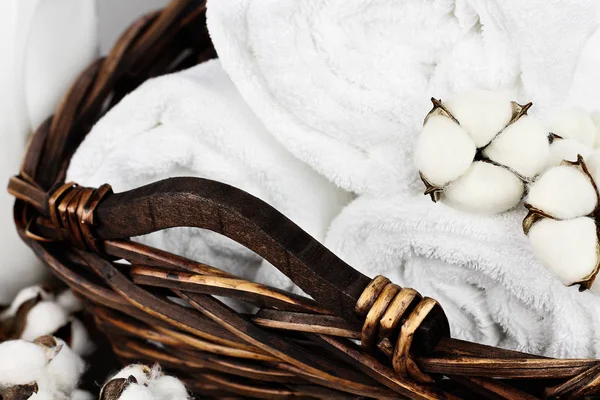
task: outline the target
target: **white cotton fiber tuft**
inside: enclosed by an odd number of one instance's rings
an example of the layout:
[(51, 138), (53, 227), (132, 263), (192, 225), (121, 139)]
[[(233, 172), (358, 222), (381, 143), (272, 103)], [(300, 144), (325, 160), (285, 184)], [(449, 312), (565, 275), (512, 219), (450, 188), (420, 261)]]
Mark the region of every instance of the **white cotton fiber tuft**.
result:
[(56, 298), (56, 302), (64, 309), (70, 314), (76, 313), (83, 310), (83, 305), (80, 299), (76, 297), (74, 293), (71, 289), (67, 289), (60, 293)]
[(14, 299), (9, 307), (0, 314), (0, 320), (4, 320), (11, 317), (15, 316), (16, 313), (21, 305), (30, 300), (39, 296), (43, 300), (53, 300), (53, 295), (47, 290), (42, 286), (38, 285), (34, 286), (26, 287), (20, 291)]
[(518, 177), (506, 169), (484, 162), (475, 162), (464, 175), (452, 183), (444, 190), (443, 201), (455, 208), (466, 211), (484, 214), (491, 214), (503, 212), (517, 205), (522, 197), (524, 190), (524, 185)]
[(510, 125), (485, 148), (483, 153), (489, 159), (509, 167), (521, 175), (530, 178), (541, 172), (545, 168), (549, 154), (549, 150), (548, 133), (540, 121), (533, 117), (523, 116), (514, 123)]
[(0, 343), (0, 386), (21, 385), (34, 382), (44, 374), (44, 370), (48, 362), (45, 351), (43, 348), (33, 343), (20, 340), (12, 340)]
[(462, 127), (466, 130), (474, 142), (478, 149), (488, 144), (511, 120), (513, 111), (511, 102), (508, 96), (504, 93), (480, 90), (476, 90), (457, 95), (447, 101), (444, 101), (444, 105), (459, 122)]
[(76, 388), (80, 378), (85, 369), (85, 363), (78, 355), (74, 353), (64, 341), (58, 338), (54, 338), (60, 350), (58, 353), (50, 362), (45, 369), (54, 382), (57, 389), (65, 393), (70, 393)]
[(473, 161), (476, 151), (475, 145), (464, 130), (449, 118), (442, 116), (434, 116), (429, 118), (418, 138), (415, 154), (415, 165), (428, 181), (434, 185), (441, 186), (456, 179), (465, 172)]
[(130, 384), (123, 392), (120, 396), (118, 400), (162, 400), (156, 398), (150, 390), (149, 388), (140, 384)]
[(65, 400), (69, 398), (63, 394), (56, 392), (52, 392), (45, 390), (39, 390), (38, 392), (31, 395), (28, 400)]
[(124, 368), (114, 375), (111, 379), (124, 378), (126, 379), (133, 375), (136, 380), (138, 384), (142, 385), (148, 383), (150, 379), (152, 370), (148, 366), (141, 364), (133, 364)]
[(533, 184), (530, 188), (527, 202), (533, 206), (558, 219), (568, 219), (576, 217), (588, 215), (595, 209), (597, 201), (597, 194), (588, 176), (583, 173), (578, 167), (564, 165), (552, 168), (542, 175)]
[(189, 397), (188, 393), (183, 383), (178, 379), (174, 377), (170, 376), (163, 376), (151, 382), (149, 386), (156, 399), (161, 400), (187, 400)]
[(73, 352), (80, 356), (84, 357), (90, 355), (95, 350), (95, 346), (86, 328), (82, 322), (75, 318), (71, 322), (71, 348)]
[(594, 180), (597, 185), (600, 184), (600, 150), (596, 150), (591, 153), (585, 158), (585, 163), (588, 171)]
[(29, 312), (26, 319), (26, 325), (21, 337), (22, 339), (32, 341), (41, 336), (52, 334), (67, 323), (68, 323), (69, 317), (66, 311), (56, 303), (49, 301), (42, 301), (33, 307)]
[(566, 139), (573, 139), (589, 147), (593, 147), (596, 140), (596, 128), (591, 116), (584, 110), (580, 108), (573, 108), (567, 110), (561, 111), (557, 116), (551, 126), (551, 132), (560, 136)]
[(71, 394), (71, 400), (95, 400), (95, 396), (93, 395), (89, 392), (78, 389), (75, 389)]
[(573, 139), (556, 139), (550, 146), (550, 153), (547, 162), (547, 167), (559, 166), (563, 160), (575, 162), (577, 160), (577, 156), (580, 155), (585, 158), (594, 150), (589, 146), (583, 144)]
[(535, 255), (546, 268), (566, 285), (585, 280), (595, 269), (598, 262), (596, 225), (594, 221), (587, 217), (581, 217), (572, 220), (558, 221), (546, 218), (535, 223), (529, 231), (529, 236)]

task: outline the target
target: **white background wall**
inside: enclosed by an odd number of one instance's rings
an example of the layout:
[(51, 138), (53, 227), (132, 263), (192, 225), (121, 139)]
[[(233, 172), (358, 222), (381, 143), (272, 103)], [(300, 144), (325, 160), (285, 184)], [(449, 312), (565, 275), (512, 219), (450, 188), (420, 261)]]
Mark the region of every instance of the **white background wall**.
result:
[(127, 27), (138, 17), (150, 11), (164, 7), (168, 0), (96, 0), (99, 18), (98, 25), (99, 23), (100, 49), (102, 54), (106, 54), (110, 49), (114, 42)]

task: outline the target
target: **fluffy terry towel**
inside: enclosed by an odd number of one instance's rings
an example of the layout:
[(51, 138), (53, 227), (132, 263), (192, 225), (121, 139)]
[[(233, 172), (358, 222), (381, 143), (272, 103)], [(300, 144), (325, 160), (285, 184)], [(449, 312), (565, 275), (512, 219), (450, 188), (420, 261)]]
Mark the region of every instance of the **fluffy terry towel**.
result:
[[(196, 176), (220, 181), (242, 189), (268, 202), (319, 240), (323, 240), (330, 222), (348, 200), (348, 195), (317, 174), (309, 167), (295, 158), (270, 135), (241, 98), (236, 89), (221, 67), (217, 59), (179, 73), (150, 80), (126, 97), (95, 125), (72, 159), (67, 178), (83, 185), (96, 186), (109, 182), (117, 193), (169, 177), (180, 176)], [(256, 279), (284, 288), (291, 284), (282, 274), (271, 273), (273, 267), (260, 268), (262, 260), (254, 253), (215, 233), (193, 228), (174, 228), (138, 238), (142, 242), (233, 272), (248, 279)]]
[(581, 47), (600, 20), (600, 2), (589, 0), (402, 0), (208, 0), (209, 31), (224, 67), (244, 97), (268, 129), (293, 153), (343, 188), (359, 193), (389, 195), (401, 193), (414, 172), (406, 163), (411, 157), (415, 131), (430, 108), (429, 97), (443, 97), (473, 88), (509, 90), (518, 101), (533, 101), (539, 115), (547, 115), (560, 106), (568, 90)]

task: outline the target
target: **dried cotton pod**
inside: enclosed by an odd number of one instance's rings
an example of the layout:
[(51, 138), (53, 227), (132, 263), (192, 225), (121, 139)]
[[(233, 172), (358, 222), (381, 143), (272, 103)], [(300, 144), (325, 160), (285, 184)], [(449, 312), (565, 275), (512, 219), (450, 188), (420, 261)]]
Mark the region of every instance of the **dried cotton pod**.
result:
[(600, 198), (595, 178), (600, 164), (600, 153), (595, 153), (588, 161), (593, 167), (595, 174), (591, 173), (581, 154), (575, 162), (565, 161), (559, 166), (550, 169), (539, 177), (530, 187), (526, 207), (530, 210), (523, 222), (524, 232), (528, 235), (535, 255), (544, 266), (567, 286), (579, 285), (581, 290), (591, 289), (598, 272), (600, 259), (599, 255), (600, 245), (597, 226), (599, 214)]
[(525, 191), (525, 183), (531, 180), (546, 167), (549, 150), (548, 134), (539, 121), (526, 115), (531, 103), (522, 106), (509, 100), (504, 94), (488, 91), (473, 91), (455, 97), (445, 102), (432, 99), (434, 106), (425, 119), (423, 130), (419, 136), (415, 151), (415, 163), (426, 186), (425, 194), (429, 194), (434, 201), (441, 200), (455, 208), (478, 213), (491, 214), (506, 211), (519, 203)]

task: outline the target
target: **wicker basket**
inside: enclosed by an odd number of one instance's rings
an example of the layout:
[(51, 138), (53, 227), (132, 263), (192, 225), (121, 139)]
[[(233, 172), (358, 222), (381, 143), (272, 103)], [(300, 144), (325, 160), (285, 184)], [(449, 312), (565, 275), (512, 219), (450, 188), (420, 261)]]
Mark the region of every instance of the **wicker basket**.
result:
[[(270, 206), (243, 191), (217, 182), (191, 178), (170, 179), (115, 195), (107, 185), (94, 189), (63, 182), (71, 156), (92, 125), (113, 105), (147, 78), (186, 68), (216, 56), (205, 25), (205, 7), (202, 1), (176, 0), (163, 10), (138, 20), (124, 33), (110, 54), (89, 66), (71, 87), (55, 114), (33, 134), (19, 175), (10, 181), (9, 190), (16, 198), (14, 218), (21, 237), (61, 280), (86, 299), (87, 308), (123, 363), (157, 361), (184, 380), (198, 397), (309, 398), (396, 398), (433, 399), (480, 398), (499, 399), (580, 398), (600, 392), (600, 363), (596, 360), (556, 360), (450, 339), (447, 317), (435, 299), (422, 298), (416, 291), (392, 284), (382, 276), (372, 280), (350, 267)], [(310, 299), (238, 278), (221, 270), (128, 240), (132, 237), (175, 226), (191, 226), (209, 229), (235, 240), (271, 262), (314, 298)], [(237, 313), (211, 295), (231, 297), (258, 307), (260, 311), (251, 315)], [(119, 263), (118, 259), (126, 259), (131, 265)], [(187, 304), (171, 301), (175, 296)]]

